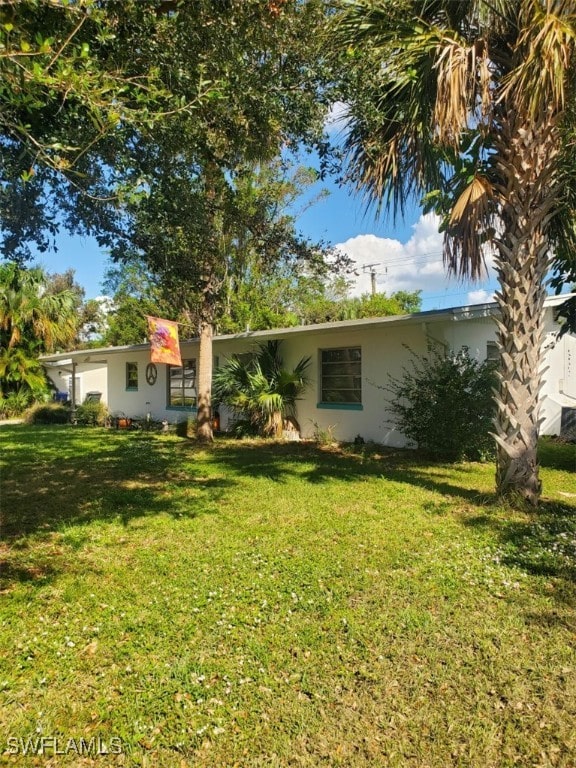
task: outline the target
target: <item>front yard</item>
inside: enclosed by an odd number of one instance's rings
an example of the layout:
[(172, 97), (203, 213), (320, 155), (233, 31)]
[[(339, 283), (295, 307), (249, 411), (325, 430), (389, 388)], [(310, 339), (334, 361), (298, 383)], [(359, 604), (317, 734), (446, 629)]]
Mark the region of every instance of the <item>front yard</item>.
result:
[(3, 467), (0, 620), (0, 756), (6, 765), (203, 767), (366, 766), (419, 767), (576, 766), (576, 485), (574, 447), (546, 442), (542, 450), (545, 498), (537, 515), (514, 512), (493, 503), (493, 466), (425, 464), (409, 453), (327, 448), (308, 444), (220, 441), (208, 449), (172, 435), (67, 427), (4, 426), (0, 431)]

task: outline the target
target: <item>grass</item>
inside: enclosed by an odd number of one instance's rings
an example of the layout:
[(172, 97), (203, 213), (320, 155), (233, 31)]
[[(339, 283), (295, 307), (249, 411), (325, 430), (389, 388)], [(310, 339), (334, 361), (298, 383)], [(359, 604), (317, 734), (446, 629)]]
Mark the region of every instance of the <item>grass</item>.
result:
[[(0, 632), (0, 752), (4, 765), (85, 766), (371, 766), (444, 768), (450, 766), (576, 766), (576, 496), (574, 447), (548, 442), (542, 446), (544, 501), (536, 514), (499, 507), (492, 495), (493, 466), (425, 464), (409, 453), (290, 444), (219, 442), (206, 449), (174, 436), (64, 427), (5, 426), (1, 431), (3, 466)], [(82, 746), (81, 740), (107, 746), (111, 753), (102, 757)], [(29, 738), (29, 752), (43, 745), (45, 754), (23, 755)]]

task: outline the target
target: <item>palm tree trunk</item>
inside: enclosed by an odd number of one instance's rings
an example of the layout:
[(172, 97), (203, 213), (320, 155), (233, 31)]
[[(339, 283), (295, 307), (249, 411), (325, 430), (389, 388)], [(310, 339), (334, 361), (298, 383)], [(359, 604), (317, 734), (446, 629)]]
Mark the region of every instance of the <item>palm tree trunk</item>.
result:
[(213, 441), (211, 403), (213, 347), (212, 343), (213, 335), (213, 324), (203, 319), (200, 324), (199, 355), (197, 386), (197, 428), (196, 435), (199, 441), (208, 442)]
[(541, 359), (546, 274), (550, 263), (548, 239), (545, 234), (557, 193), (553, 167), (558, 145), (558, 132), (552, 117), (547, 114), (533, 130), (518, 129), (513, 119), (504, 124), (499, 149), (498, 167), (503, 181), (500, 191), (503, 202), (503, 235), (495, 241), (498, 253), (496, 264), (501, 291), (495, 295), (501, 311), (497, 336), (500, 353), (499, 388), (496, 398), (495, 438), (497, 443), (496, 485), (498, 494), (505, 497), (520, 497), (537, 506), (541, 490), (537, 453), (539, 429), (539, 394), (542, 384)]

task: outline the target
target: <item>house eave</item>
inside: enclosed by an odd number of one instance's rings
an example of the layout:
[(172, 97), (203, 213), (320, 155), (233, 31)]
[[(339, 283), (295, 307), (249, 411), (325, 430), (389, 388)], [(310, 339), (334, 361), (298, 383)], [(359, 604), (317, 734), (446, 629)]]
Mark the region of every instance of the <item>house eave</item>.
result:
[[(213, 336), (213, 342), (221, 342), (246, 339), (263, 340), (272, 337), (287, 337), (303, 333), (311, 335), (344, 330), (357, 330), (423, 323), (427, 324), (449, 320), (455, 322), (486, 318), (497, 314), (499, 310), (497, 302), (486, 303), (436, 310), (431, 310), (406, 315), (338, 321), (265, 330), (253, 331), (248, 330), (240, 333)], [(66, 360), (77, 363), (102, 362), (102, 357), (126, 353), (148, 352), (150, 348), (149, 342), (144, 344), (87, 349), (39, 356), (41, 363), (57, 363), (64, 364)], [(575, 294), (564, 294), (548, 297), (545, 301), (545, 307), (556, 307)], [(192, 343), (199, 343), (199, 337), (181, 340), (181, 344)]]

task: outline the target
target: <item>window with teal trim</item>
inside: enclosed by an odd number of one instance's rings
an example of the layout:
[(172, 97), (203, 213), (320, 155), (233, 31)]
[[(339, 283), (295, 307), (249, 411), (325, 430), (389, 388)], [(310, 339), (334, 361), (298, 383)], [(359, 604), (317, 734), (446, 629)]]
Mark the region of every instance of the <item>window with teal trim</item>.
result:
[(134, 362), (127, 362), (126, 365), (126, 390), (138, 390), (138, 364)]
[(320, 404), (350, 406), (361, 406), (362, 400), (362, 373), (361, 369), (362, 359), (360, 346), (349, 348), (339, 348), (320, 350), (321, 366)]
[(193, 359), (189, 360), (184, 360), (182, 366), (168, 366), (168, 407), (177, 408), (195, 408), (197, 404), (196, 379), (196, 361)]

